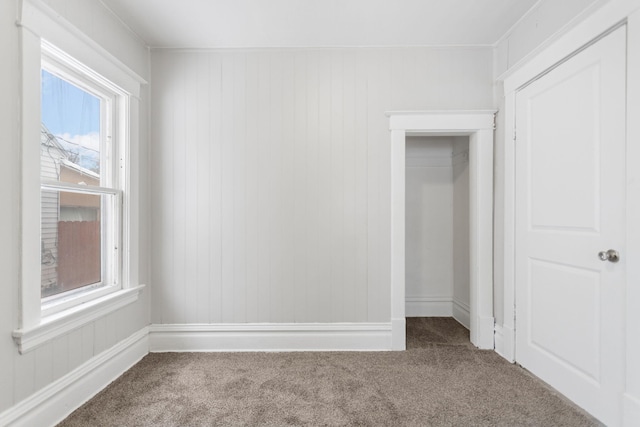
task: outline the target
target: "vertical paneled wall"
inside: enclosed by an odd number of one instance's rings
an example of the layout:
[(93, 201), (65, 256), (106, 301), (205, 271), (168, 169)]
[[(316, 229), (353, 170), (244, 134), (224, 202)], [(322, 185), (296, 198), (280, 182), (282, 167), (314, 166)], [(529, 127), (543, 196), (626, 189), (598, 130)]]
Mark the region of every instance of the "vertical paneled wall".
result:
[(453, 200), (454, 186), (452, 175), (452, 137), (409, 137), (406, 144), (405, 195), (405, 236), (405, 280), (406, 316), (414, 317), (451, 316), (452, 310), (454, 267), (453, 233), (454, 224)]
[(0, 104), (0, 126), (5, 136), (1, 144), (5, 165), (0, 170), (0, 197), (4, 202), (5, 208), (0, 210), (0, 239), (3, 243), (0, 247), (0, 273), (4, 281), (0, 288), (0, 412), (14, 404), (13, 387), (16, 348), (10, 335), (17, 322), (18, 311), (19, 279), (20, 262), (18, 254), (20, 245), (19, 235), (20, 213), (20, 170), (18, 166), (20, 162), (19, 129), (20, 116), (19, 97), (20, 74), (19, 69), (19, 34), (15, 24), (17, 16), (17, 1), (0, 2), (0, 53), (3, 64), (0, 68), (0, 90), (4, 99)]
[(484, 48), (454, 48), (358, 49), (176, 51), (159, 49), (152, 52), (151, 178), (151, 209), (152, 323), (335, 322), (364, 322), (389, 321), (390, 233), (390, 153), (387, 110), (479, 109), (492, 107), (492, 50)]
[(406, 144), (406, 208), (405, 212), (406, 240), (405, 244), (406, 258), (405, 272), (406, 316), (413, 317), (454, 316), (462, 323), (469, 327), (470, 281), (470, 252), (469, 229), (470, 225), (469, 158), (469, 138), (465, 136), (431, 136), (427, 137), (408, 137)]
[(453, 144), (452, 168), (453, 186), (453, 254), (454, 258), (453, 265), (453, 302), (458, 305), (458, 310), (462, 310), (468, 313), (470, 304), (470, 198), (469, 153), (469, 137), (453, 137)]
[[(18, 403), (144, 327), (149, 324), (149, 310), (148, 287), (138, 301), (69, 333), (52, 340), (29, 352), (21, 355), (11, 337), (12, 331), (17, 328), (19, 319), (20, 267), (19, 250), (21, 243), (20, 227), (21, 157), (19, 124), (20, 120), (20, 55), (19, 30), (15, 23), (18, 16), (18, 1), (0, 1), (0, 53), (2, 60), (0, 71), (0, 91), (6, 99), (0, 103), (0, 124), (5, 136), (2, 144), (4, 165), (0, 170), (0, 197), (5, 203), (5, 209), (0, 210), (0, 240), (4, 243), (0, 249), (0, 273), (4, 280), (0, 288), (0, 413)], [(47, 0), (46, 3), (54, 9), (58, 17), (86, 30), (89, 37), (105, 42), (102, 46), (145, 77), (149, 66), (147, 49), (120, 24), (100, 3), (75, 0)], [(147, 164), (148, 150), (146, 138), (149, 90), (143, 86), (140, 105), (140, 145), (131, 148), (134, 165), (139, 171), (139, 181), (135, 183), (139, 216), (148, 218), (148, 205), (145, 200), (147, 180)], [(140, 265), (136, 266), (141, 283), (148, 283), (148, 267), (146, 259), (148, 231), (144, 219), (138, 231), (139, 241), (131, 243), (141, 249)]]

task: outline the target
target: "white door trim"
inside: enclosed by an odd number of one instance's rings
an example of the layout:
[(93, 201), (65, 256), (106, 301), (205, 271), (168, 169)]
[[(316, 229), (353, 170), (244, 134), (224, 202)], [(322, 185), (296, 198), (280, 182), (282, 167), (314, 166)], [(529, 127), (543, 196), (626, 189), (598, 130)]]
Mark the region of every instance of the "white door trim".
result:
[[(640, 250), (640, 225), (637, 220), (640, 216), (640, 170), (637, 166), (640, 162), (640, 123), (637, 119), (640, 115), (640, 78), (627, 78), (627, 213), (627, 267), (626, 310), (626, 378), (625, 393), (623, 397), (623, 426), (640, 425), (640, 309)], [(627, 76), (640, 76), (640, 10), (628, 17), (627, 30)]]
[(435, 111), (389, 112), (391, 137), (391, 298), (392, 350), (404, 350), (406, 346), (405, 319), (405, 144), (407, 135), (469, 135), (470, 211), (470, 306), (471, 342), (479, 348), (486, 349), (494, 349), (493, 284), (493, 148), (494, 111)]

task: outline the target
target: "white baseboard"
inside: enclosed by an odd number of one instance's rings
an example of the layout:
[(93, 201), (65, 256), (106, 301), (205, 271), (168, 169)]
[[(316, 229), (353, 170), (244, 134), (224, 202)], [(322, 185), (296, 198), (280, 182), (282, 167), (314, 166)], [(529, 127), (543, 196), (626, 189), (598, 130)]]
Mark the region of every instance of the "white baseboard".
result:
[(454, 299), (452, 302), (452, 317), (468, 329), (470, 329), (470, 306), (460, 301)]
[(148, 328), (145, 327), (107, 350), (92, 358), (77, 368), (0, 414), (0, 426), (54, 426), (116, 379), (148, 353)]
[(406, 297), (405, 302), (405, 313), (406, 317), (453, 317), (453, 297)]
[(507, 360), (512, 363), (515, 361), (514, 347), (513, 343), (515, 338), (513, 329), (505, 326), (496, 324), (494, 327), (495, 331), (495, 351), (500, 355)]
[(636, 426), (640, 426), (640, 398), (631, 395), (626, 392), (623, 396), (623, 426), (627, 427)]
[(392, 350), (392, 323), (334, 323), (276, 324), (155, 324), (150, 327), (149, 346), (150, 352), (178, 352), (249, 351), (371, 351)]
[(470, 307), (466, 304), (451, 297), (406, 297), (405, 302), (405, 313), (406, 317), (452, 317), (468, 329), (470, 329)]

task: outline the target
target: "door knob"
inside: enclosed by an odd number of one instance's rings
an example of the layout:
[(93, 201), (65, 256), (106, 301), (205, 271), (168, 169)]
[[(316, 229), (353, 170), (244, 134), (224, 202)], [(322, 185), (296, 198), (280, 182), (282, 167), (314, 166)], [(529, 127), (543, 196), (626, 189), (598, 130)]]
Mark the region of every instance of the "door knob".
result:
[(602, 251), (598, 253), (598, 257), (603, 261), (609, 261), (613, 263), (617, 263), (619, 260), (619, 254), (616, 250), (610, 249), (607, 251)]

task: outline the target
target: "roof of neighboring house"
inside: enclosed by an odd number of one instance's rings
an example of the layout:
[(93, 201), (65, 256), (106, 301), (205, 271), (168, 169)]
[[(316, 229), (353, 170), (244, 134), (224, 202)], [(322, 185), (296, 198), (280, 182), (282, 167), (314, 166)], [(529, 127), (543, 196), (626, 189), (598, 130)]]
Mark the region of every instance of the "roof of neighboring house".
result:
[(58, 138), (49, 131), (43, 123), (41, 126), (41, 145), (54, 149), (59, 153), (60, 157), (59, 159), (60, 165), (93, 179), (99, 180), (101, 176), (97, 173), (69, 160), (69, 155), (70, 153), (58, 139)]
[(90, 177), (99, 180), (100, 178), (99, 174), (96, 173), (77, 164), (72, 162), (67, 159), (61, 159), (61, 164), (70, 169), (72, 169), (82, 174)]

